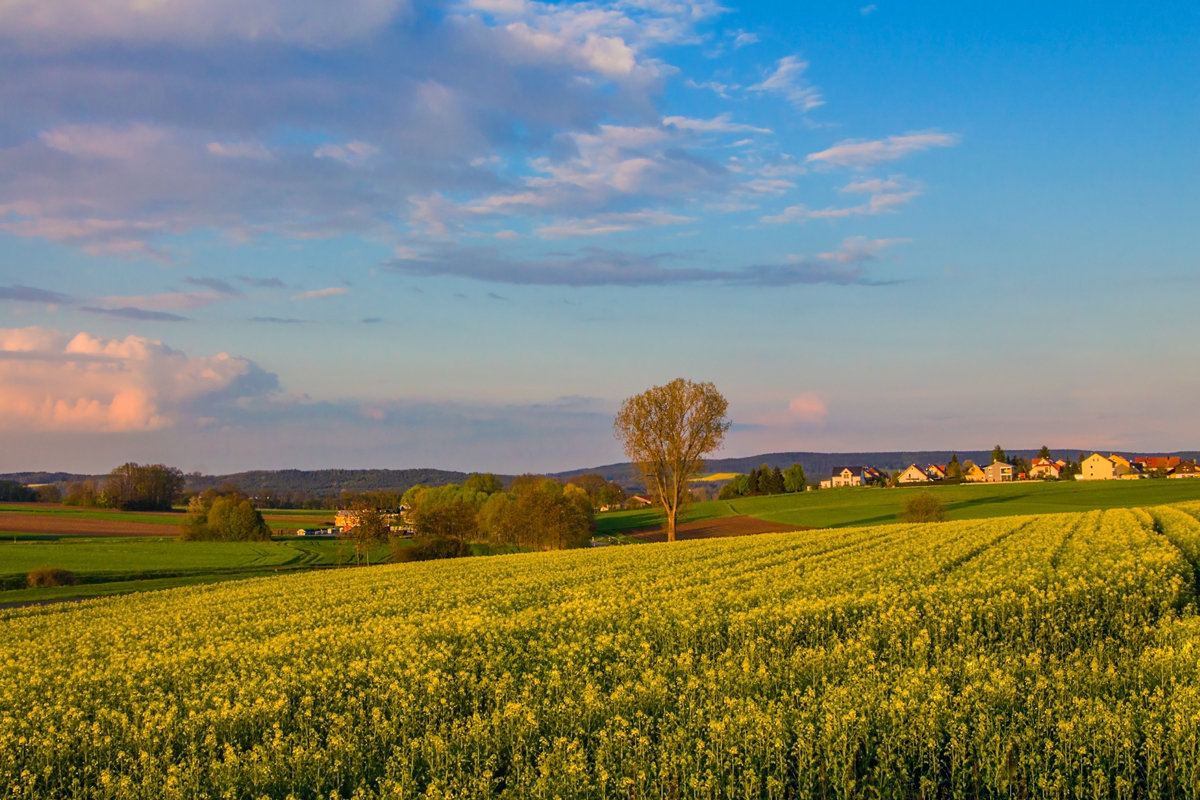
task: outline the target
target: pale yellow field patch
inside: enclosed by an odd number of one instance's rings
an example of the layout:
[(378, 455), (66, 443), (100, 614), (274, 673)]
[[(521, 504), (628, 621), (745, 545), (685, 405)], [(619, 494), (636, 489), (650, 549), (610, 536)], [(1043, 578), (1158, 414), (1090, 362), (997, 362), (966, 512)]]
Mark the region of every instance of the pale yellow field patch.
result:
[(693, 482), (711, 482), (729, 480), (737, 477), (740, 473), (725, 472), (727, 473), (715, 473), (711, 475), (692, 479)]

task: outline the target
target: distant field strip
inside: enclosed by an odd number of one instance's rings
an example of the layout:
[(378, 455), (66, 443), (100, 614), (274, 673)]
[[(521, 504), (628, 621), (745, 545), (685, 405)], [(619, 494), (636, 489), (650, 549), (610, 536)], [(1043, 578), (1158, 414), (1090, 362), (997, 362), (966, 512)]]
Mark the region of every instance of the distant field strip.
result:
[(713, 482), (731, 480), (734, 478), (738, 477), (739, 473), (734, 473), (726, 472), (724, 473), (716, 473), (693, 479), (692, 480), (696, 482)]
[(95, 539), (80, 540), (7, 542), (0, 538), (0, 587), (17, 588), (24, 586), (24, 575), (36, 567), (55, 567), (70, 570), (85, 582), (92, 583), (128, 579), (135, 576), (146, 578), (181, 575), (254, 571), (266, 568), (295, 568), (342, 563), (351, 555), (353, 548), (336, 541), (298, 541), (253, 543), (235, 542), (181, 542), (173, 540)]
[(1052, 797), (1193, 798), (1200, 796), (1200, 623), (1195, 606), (1200, 504), (913, 525), (901, 524), (297, 574), (55, 607), (0, 611), (0, 788), (11, 798), (169, 797), (850, 798)]

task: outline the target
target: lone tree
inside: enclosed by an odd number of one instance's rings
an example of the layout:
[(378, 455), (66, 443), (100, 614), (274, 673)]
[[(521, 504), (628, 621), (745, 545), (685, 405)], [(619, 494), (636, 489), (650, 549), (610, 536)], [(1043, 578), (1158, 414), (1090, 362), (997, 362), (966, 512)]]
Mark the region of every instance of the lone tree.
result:
[(725, 418), (728, 403), (711, 382), (695, 383), (680, 378), (662, 386), (657, 386), (624, 401), (614, 421), (614, 430), (626, 454), (644, 476), (647, 486), (666, 511), (668, 541), (675, 541), (678, 510), (690, 499), (689, 481), (703, 470), (703, 455), (718, 449), (731, 423)]

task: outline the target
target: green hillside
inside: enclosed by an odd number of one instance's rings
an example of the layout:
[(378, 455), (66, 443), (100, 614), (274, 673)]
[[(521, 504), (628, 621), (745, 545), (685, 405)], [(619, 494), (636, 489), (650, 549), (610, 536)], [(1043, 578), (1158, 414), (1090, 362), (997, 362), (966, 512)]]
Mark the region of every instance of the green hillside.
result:
[[(950, 519), (979, 519), (991, 517), (1133, 507), (1200, 500), (1200, 480), (1140, 480), (1136, 481), (1029, 481), (999, 484), (933, 485), (892, 489), (877, 487), (841, 488), (809, 492), (696, 503), (687, 510), (684, 521), (701, 520), (743, 515), (791, 525), (820, 528), (885, 524), (900, 521), (906, 500), (917, 492), (930, 492), (944, 503)], [(648, 509), (601, 514), (597, 519), (600, 533), (661, 525), (664, 519), (658, 510)]]

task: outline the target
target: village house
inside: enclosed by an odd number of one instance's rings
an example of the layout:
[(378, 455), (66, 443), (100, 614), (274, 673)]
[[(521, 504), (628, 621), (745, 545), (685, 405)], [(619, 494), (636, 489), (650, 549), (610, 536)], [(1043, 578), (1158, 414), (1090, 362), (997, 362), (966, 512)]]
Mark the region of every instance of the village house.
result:
[(1007, 482), (1014, 480), (1014, 473), (1013, 466), (1004, 462), (994, 462), (983, 470), (983, 482)]
[(872, 467), (852, 466), (834, 468), (831, 477), (820, 482), (820, 488), (837, 488), (847, 486), (860, 486), (872, 484), (878, 480), (880, 476), (879, 471)]
[(931, 464), (926, 467), (925, 472), (929, 479), (935, 481), (944, 480), (946, 477), (946, 467), (943, 465)]
[(1032, 464), (1029, 475), (1030, 479), (1058, 479), (1061, 475), (1062, 466), (1064, 462), (1058, 462), (1043, 458), (1036, 458)]
[(916, 465), (912, 464), (899, 474), (896, 479), (896, 484), (905, 484), (928, 483), (931, 479), (923, 470)]
[(1168, 477), (1173, 478), (1200, 478), (1200, 468), (1194, 460), (1190, 461), (1181, 461), (1174, 469)]
[(973, 462), (967, 461), (963, 467), (963, 480), (966, 482), (980, 482), (984, 481), (985, 477), (984, 471)]
[(1135, 458), (1133, 464), (1140, 465), (1144, 473), (1150, 473), (1160, 469), (1164, 471), (1168, 476), (1182, 463), (1182, 458), (1175, 456), (1159, 456), (1155, 457), (1141, 457)]
[(1108, 458), (1097, 453), (1093, 453), (1081, 462), (1081, 470), (1076, 479), (1081, 481), (1094, 480), (1112, 480), (1117, 478), (1115, 462)]
[(1098, 453), (1094, 453), (1081, 462), (1081, 471), (1075, 480), (1100, 480), (1137, 479), (1143, 477), (1140, 464), (1135, 464), (1119, 455), (1113, 454), (1107, 457), (1103, 456)]

